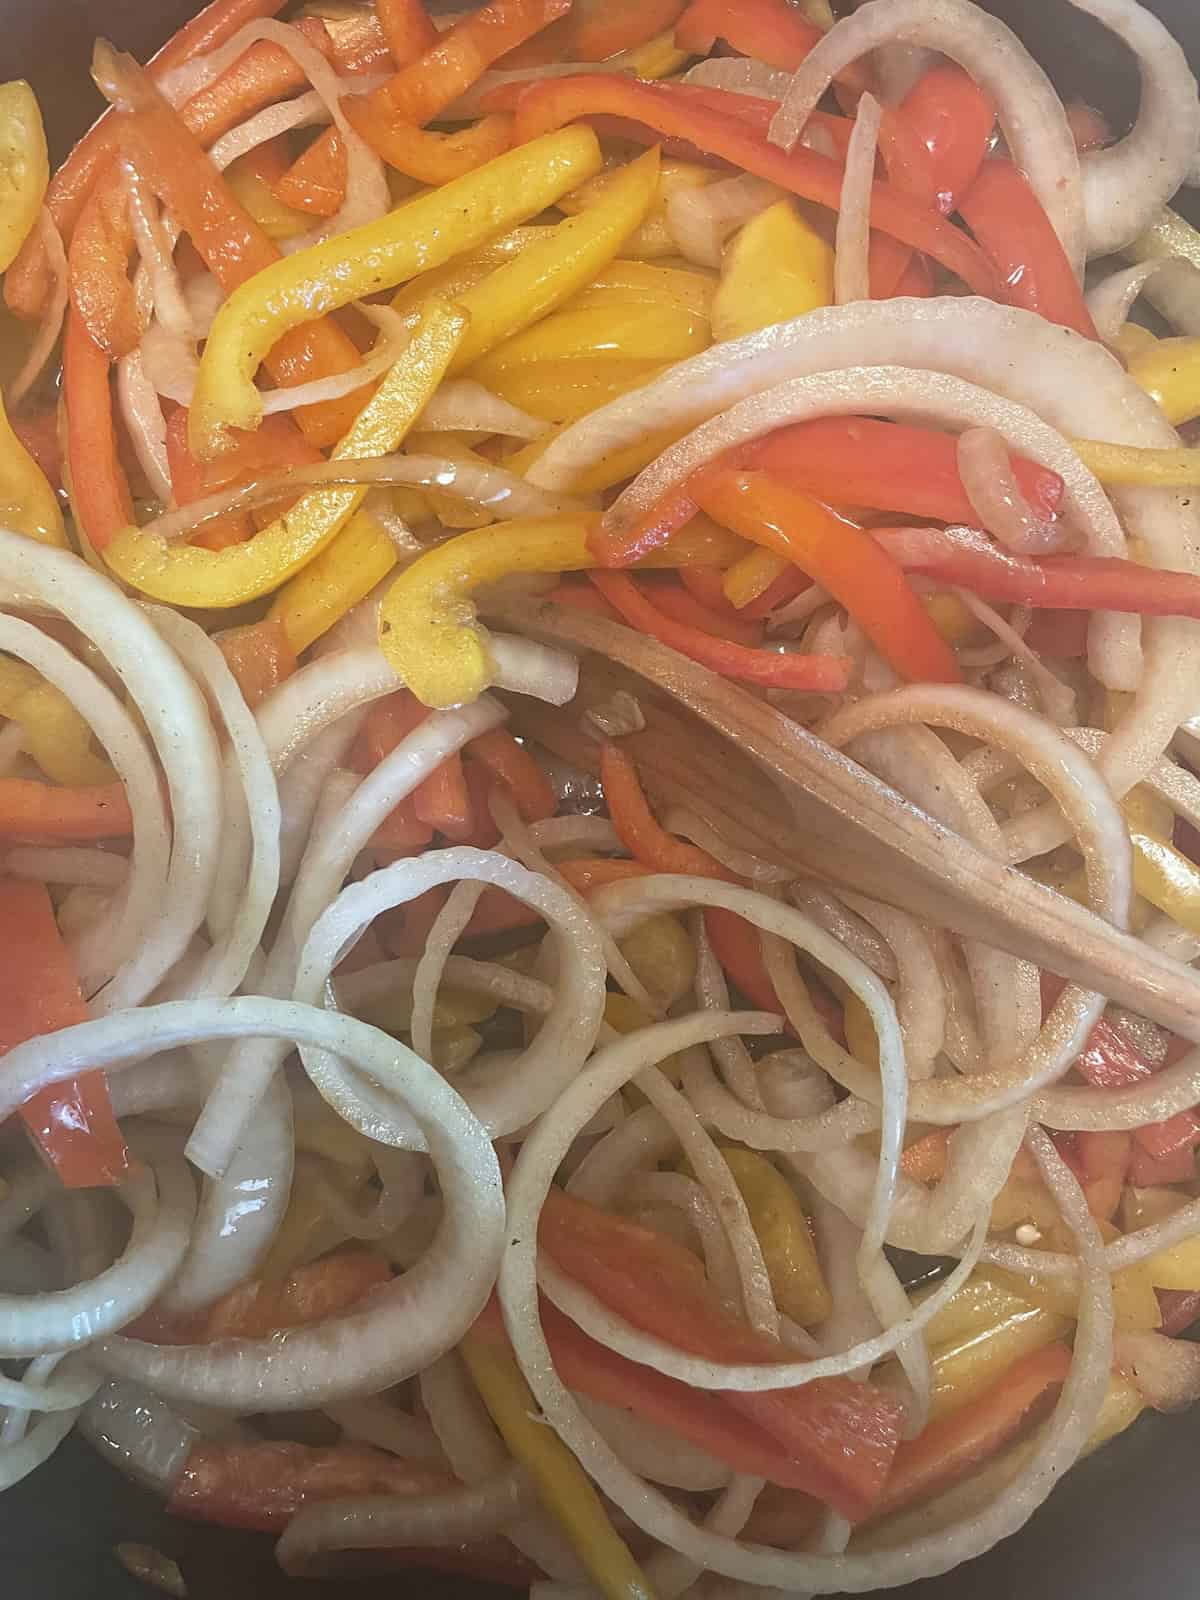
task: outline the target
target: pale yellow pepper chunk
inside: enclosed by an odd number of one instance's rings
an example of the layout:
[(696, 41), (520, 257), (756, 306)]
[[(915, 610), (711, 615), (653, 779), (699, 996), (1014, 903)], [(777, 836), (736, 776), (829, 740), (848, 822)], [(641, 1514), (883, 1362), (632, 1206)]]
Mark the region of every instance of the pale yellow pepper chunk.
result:
[(774, 203), (744, 225), (727, 247), (712, 310), (713, 339), (720, 341), (736, 338), (776, 323), (790, 320), (833, 302), (833, 248), (801, 217), (789, 199)]
[(13, 80), (0, 85), (0, 272), (8, 269), (36, 222), (45, 194), (49, 178), (48, 152), (41, 116), (36, 97), (29, 83), (23, 80)]
[(764, 1155), (736, 1147), (722, 1147), (722, 1152), (749, 1212), (750, 1220), (761, 1247), (775, 1301), (780, 1311), (805, 1328), (823, 1322), (832, 1312), (833, 1304), (806, 1215), (791, 1184)]
[(1193, 337), (1164, 338), (1133, 356), (1129, 363), (1129, 374), (1160, 406), (1171, 423), (1177, 425), (1200, 415), (1200, 338)]

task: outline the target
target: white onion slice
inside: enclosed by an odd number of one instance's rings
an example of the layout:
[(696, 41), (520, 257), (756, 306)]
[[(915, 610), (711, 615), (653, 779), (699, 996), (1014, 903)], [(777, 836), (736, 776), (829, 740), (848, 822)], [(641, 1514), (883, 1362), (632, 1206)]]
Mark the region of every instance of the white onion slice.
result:
[(667, 226), (681, 254), (690, 261), (709, 268), (719, 268), (725, 243), (733, 232), (786, 194), (778, 186), (749, 174), (742, 174), (709, 184), (675, 189), (668, 196), (666, 204)]
[(1180, 256), (1145, 261), (1106, 275), (1087, 292), (1086, 300), (1100, 337), (1110, 344), (1117, 338), (1139, 296), (1146, 292), (1177, 333), (1194, 336), (1200, 334), (1200, 268)]
[(759, 60), (740, 56), (713, 56), (696, 63), (683, 74), (683, 82), (782, 102), (792, 80), (792, 74), (786, 70), (772, 67)]
[(882, 111), (879, 103), (870, 93), (863, 93), (859, 101), (845, 161), (835, 235), (835, 302), (840, 305), (870, 298), (869, 259), (871, 199)]
[(549, 431), (550, 424), (513, 405), (474, 380), (464, 378), (448, 380), (440, 384), (415, 425), (422, 430), (447, 431), (463, 430), (484, 432), (528, 440), (540, 438)]
[(959, 437), (956, 452), (958, 473), (981, 527), (1008, 549), (1027, 556), (1050, 554), (1063, 547), (1065, 529), (1061, 520), (1045, 522), (1036, 515), (1023, 495), (1012, 467), (1006, 442), (998, 430), (986, 426), (966, 429)]
[(166, 424), (159, 401), (160, 388), (149, 376), (140, 347), (121, 358), (117, 365), (117, 392), (123, 420), (137, 459), (154, 497), (164, 506), (172, 499), (172, 485), (166, 447)]
[(839, 72), (874, 49), (895, 43), (935, 49), (961, 65), (997, 103), (999, 123), (1015, 162), (1025, 172), (1077, 272), (1082, 272), (1088, 238), (1080, 175), (1080, 160), (1061, 100), (1048, 77), (1006, 25), (966, 0), (872, 0), (836, 23), (801, 63), (770, 130), (771, 140), (787, 149), (793, 146), (813, 110)]

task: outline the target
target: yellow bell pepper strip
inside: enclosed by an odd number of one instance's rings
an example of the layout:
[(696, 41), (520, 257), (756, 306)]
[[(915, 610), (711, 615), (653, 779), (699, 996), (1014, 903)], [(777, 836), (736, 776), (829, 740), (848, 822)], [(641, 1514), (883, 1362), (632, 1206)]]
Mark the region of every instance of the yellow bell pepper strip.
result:
[(358, 299), (383, 291), (482, 243), (540, 212), (601, 166), (599, 144), (590, 129), (573, 128), (532, 142), (435, 191), (419, 195), (379, 220), (334, 237), (270, 265), (234, 291), (214, 319), (200, 365), (190, 417), (190, 441), (194, 453), (203, 459), (219, 452), (226, 427), (255, 428), (262, 417), (262, 398), (253, 380), (261, 363), (283, 334)]
[[(312, 491), (250, 541), (213, 552), (196, 545), (169, 545), (158, 536), (129, 526), (103, 550), (111, 570), (132, 588), (173, 605), (220, 609), (232, 607), (272, 592), (324, 549), (361, 505), (367, 486), (346, 486)], [(437, 301), (429, 307), (402, 360), (393, 367), (335, 451), (333, 459), (364, 459), (395, 451), (444, 376), (465, 327), (466, 317), (456, 308)]]
[(599, 1591), (609, 1600), (653, 1600), (654, 1591), (605, 1512), (598, 1493), (571, 1452), (541, 1418), (525, 1379), (505, 1343), (473, 1329), (460, 1344), (461, 1354), (488, 1411), (514, 1457), (529, 1471), (543, 1505), (559, 1524)]
[(1172, 424), (1178, 425), (1200, 415), (1200, 338), (1192, 337), (1161, 338), (1155, 344), (1130, 360), (1128, 373), (1160, 406)]
[(664, 302), (614, 300), (610, 305), (581, 309), (565, 307), (498, 345), (473, 366), (470, 373), (489, 386), (519, 366), (584, 359), (596, 363), (635, 361), (648, 365), (679, 361), (704, 350), (710, 342), (708, 317)]
[(678, 919), (670, 914), (660, 914), (647, 919), (620, 942), (620, 950), (645, 988), (667, 1008), (691, 990), (694, 981), (697, 959), (694, 943)]
[(832, 1298), (818, 1259), (809, 1224), (792, 1185), (764, 1156), (746, 1149), (722, 1146), (722, 1152), (749, 1211), (750, 1219), (760, 1244), (775, 1300), (782, 1313), (807, 1328), (823, 1321), (832, 1313)]
[(27, 535), (41, 543), (66, 548), (69, 544), (58, 499), (44, 473), (14, 432), (0, 396), (0, 521), (4, 526)]
[(926, 1334), (931, 1350), (931, 1382), (930, 1421), (936, 1421), (975, 1402), (1018, 1360), (1051, 1344), (1070, 1330), (1070, 1318), (1044, 1309), (996, 1281), (985, 1280), (974, 1292), (971, 1307), (972, 1325), (941, 1343), (940, 1313)]
[(396, 546), (379, 524), (368, 512), (360, 511), (351, 517), (339, 534), (277, 592), (267, 616), (282, 624), (294, 654), (301, 654), (365, 596), (393, 569), (399, 557)]
[(452, 366), (452, 374), (463, 371), (491, 351), (503, 339), (510, 339), (560, 306), (613, 260), (625, 239), (640, 225), (653, 199), (658, 183), (659, 153), (653, 148), (620, 170), (607, 187), (603, 201), (575, 217), (570, 217), (461, 297), (460, 302), (471, 317), (469, 330)]
[(1130, 837), (1133, 850), (1133, 873), (1135, 891), (1181, 926), (1192, 932), (1200, 932), (1200, 868), (1169, 843), (1131, 828)]
[(110, 764), (92, 751), (90, 727), (65, 694), (18, 661), (0, 657), (0, 714), (19, 723), (24, 731), (24, 747), (51, 782), (72, 787), (102, 786), (115, 783), (118, 777)]
[(484, 631), (462, 620), (472, 590), (513, 573), (555, 573), (589, 567), (593, 561), (586, 542), (592, 518), (571, 516), (515, 521), (464, 533), (424, 553), (393, 582), (380, 609), (380, 646), (411, 692), (427, 706), (444, 707), (472, 701), (495, 680)]
[(1200, 484), (1200, 449), (1187, 447), (1155, 448), (1120, 445), (1101, 441), (1074, 439), (1072, 445), (1079, 458), (1103, 484), (1116, 486), (1189, 487)]
[[(713, 168), (679, 160), (663, 159), (654, 199), (645, 220), (623, 243), (620, 253), (623, 258), (645, 261), (678, 256), (678, 244), (667, 223), (666, 204), (671, 194), (683, 189), (701, 187), (716, 181), (721, 174)], [(601, 202), (616, 176), (615, 170), (608, 170), (589, 180), (559, 202), (559, 209), (573, 215)]]
[[(1119, 1332), (1156, 1331), (1161, 1325), (1161, 1313), (1152, 1276), (1143, 1261), (1112, 1274), (1115, 1326)], [(989, 1276), (998, 1284), (1008, 1287), (1031, 1303), (1057, 1315), (1073, 1318), (1077, 1316), (1078, 1286), (1068, 1280), (1008, 1271), (1000, 1268), (988, 1268)]]
[(845, 608), (892, 667), (908, 681), (959, 682), (962, 678), (953, 652), (937, 632), (900, 568), (886, 557), (871, 536), (818, 503), (764, 474), (719, 469), (698, 475), (688, 487), (700, 507), (738, 533), (795, 562)]
[(32, 87), (22, 79), (0, 84), (0, 272), (8, 270), (37, 221), (49, 180), (48, 152), (40, 111)]
[(711, 310), (716, 281), (710, 273), (696, 269), (653, 265), (647, 262), (618, 259), (601, 271), (571, 299), (570, 306), (574, 310), (610, 308), (621, 302), (650, 303), (711, 320)]
[(723, 596), (740, 611), (758, 599), (786, 573), (797, 570), (786, 559), (770, 550), (758, 547), (727, 570), (722, 583)]
[(517, 364), (493, 371), (471, 373), (508, 403), (554, 425), (571, 423), (624, 394), (648, 384), (671, 363), (658, 360), (587, 356)]
[(798, 214), (791, 202), (781, 199), (740, 228), (724, 254), (720, 283), (713, 301), (712, 324), (714, 340), (731, 339), (832, 304), (834, 253), (830, 244)]

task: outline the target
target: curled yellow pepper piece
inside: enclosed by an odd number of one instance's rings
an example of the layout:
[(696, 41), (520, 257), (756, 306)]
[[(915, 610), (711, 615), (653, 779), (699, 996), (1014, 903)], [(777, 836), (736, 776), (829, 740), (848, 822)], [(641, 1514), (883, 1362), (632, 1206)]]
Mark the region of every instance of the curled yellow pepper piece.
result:
[(1162, 338), (1129, 360), (1128, 373), (1160, 406), (1172, 424), (1180, 424), (1200, 414), (1200, 337)]
[(1120, 486), (1187, 487), (1200, 484), (1200, 450), (1186, 447), (1156, 448), (1121, 445), (1099, 441), (1075, 439), (1072, 443), (1076, 454), (1103, 484)]
[(659, 152), (655, 147), (614, 174), (600, 204), (545, 231), (545, 235), (460, 297), (460, 302), (471, 318), (470, 327), (452, 366), (452, 374), (465, 370), (501, 342), (531, 326), (585, 286), (614, 258), (625, 239), (639, 226), (653, 199), (658, 180)]
[(473, 1329), (459, 1348), (482, 1400), (514, 1458), (526, 1468), (546, 1509), (557, 1521), (598, 1590), (609, 1600), (653, 1600), (654, 1591), (607, 1515), (596, 1490), (574, 1456), (538, 1414), (535, 1401), (514, 1358), (504, 1344)]
[[(214, 552), (195, 545), (169, 545), (159, 537), (133, 527), (125, 529), (104, 549), (104, 558), (118, 577), (139, 591), (178, 607), (229, 608), (271, 592), (317, 556), (335, 537), (362, 503), (367, 486), (343, 486), (314, 490), (249, 541)], [(332, 455), (334, 460), (383, 456), (397, 448), (441, 381), (467, 324), (460, 309), (441, 302), (432, 302), (402, 358), (389, 372)]]
[(48, 152), (40, 111), (32, 88), (25, 80), (14, 80), (0, 85), (0, 271), (5, 271), (12, 263), (38, 217), (49, 179)]
[[(427, 706), (444, 707), (471, 702), (495, 680), (485, 630), (476, 625), (471, 596), (476, 589), (514, 573), (555, 573), (584, 570), (596, 564), (586, 540), (594, 519), (585, 515), (515, 520), (465, 532), (425, 552), (394, 579), (380, 608), (380, 646), (411, 692)], [(726, 562), (745, 550), (745, 544), (703, 517), (697, 517), (644, 564), (653, 568)]]
[(282, 623), (294, 654), (298, 655), (320, 637), (377, 585), (395, 567), (398, 556), (396, 546), (373, 516), (360, 510), (324, 549), (280, 588), (267, 615)]
[(359, 299), (386, 290), (483, 243), (553, 204), (559, 197), (599, 169), (602, 155), (592, 130), (574, 125), (530, 142), (433, 191), (416, 196), (382, 218), (281, 259), (247, 280), (225, 301), (212, 325), (201, 362), (189, 417), (189, 445), (200, 460), (219, 454), (226, 428), (255, 429), (261, 420), (263, 402), (254, 380), (261, 362), (284, 333)]
[(57, 496), (41, 469), (14, 432), (0, 397), (0, 523), (41, 543), (66, 548), (69, 544)]
[(781, 1312), (802, 1326), (813, 1326), (829, 1317), (833, 1308), (832, 1298), (822, 1270), (807, 1219), (792, 1186), (766, 1157), (738, 1147), (722, 1147), (722, 1152), (749, 1212), (750, 1220), (761, 1247), (774, 1298)]
[(800, 216), (790, 200), (781, 199), (741, 226), (724, 254), (721, 279), (713, 302), (713, 337), (718, 340), (733, 339), (833, 303), (834, 251), (827, 241)]

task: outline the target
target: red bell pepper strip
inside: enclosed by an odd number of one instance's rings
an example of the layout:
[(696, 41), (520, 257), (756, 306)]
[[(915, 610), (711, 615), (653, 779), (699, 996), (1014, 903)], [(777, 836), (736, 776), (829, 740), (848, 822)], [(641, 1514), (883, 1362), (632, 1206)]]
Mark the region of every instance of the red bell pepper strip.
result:
[[(123, 91), (135, 110), (119, 117), (121, 144), (145, 181), (169, 209), (227, 293), (281, 256), (277, 247), (245, 211), (192, 134), (132, 59), (121, 58), (119, 65)], [(345, 372), (360, 364), (361, 356), (353, 343), (331, 318), (290, 331), (276, 344), (264, 363), (273, 380), (285, 386)], [(296, 423), (316, 446), (333, 443), (347, 431), (365, 399), (360, 390), (344, 397), (301, 408), (295, 414)]]
[[(405, 123), (418, 130), (462, 95), (493, 62), (568, 11), (572, 0), (491, 0), (490, 4), (467, 14), (443, 33), (423, 53), (405, 64), (366, 98), (372, 130)], [(336, 133), (333, 129), (318, 137), (295, 163), (290, 176), (300, 190), (310, 182), (310, 172), (327, 185)], [(398, 150), (402, 130), (395, 133)]]
[(593, 570), (588, 577), (631, 627), (647, 634), (722, 676), (767, 686), (821, 693), (840, 693), (849, 682), (849, 662), (847, 658), (814, 655), (782, 654), (767, 650), (755, 650), (723, 640), (673, 620), (652, 604), (626, 573)]
[(1079, 283), (1055, 231), (1024, 175), (1010, 160), (994, 158), (983, 164), (974, 182), (956, 204), (959, 213), (998, 271), (1002, 286), (998, 298), (1011, 305), (1020, 306), (1095, 340), (1098, 336)]
[[(263, 475), (292, 466), (312, 465), (323, 459), (320, 451), (309, 442), (287, 415), (266, 415), (255, 432), (229, 430), (230, 448), (210, 464), (196, 461), (188, 445), (188, 409), (180, 406), (167, 421), (166, 446), (175, 504), (181, 508), (217, 491), (243, 484)], [(254, 536), (256, 514), (232, 512), (205, 524), (191, 542), (216, 551)], [(282, 503), (257, 514), (269, 519), (286, 509)]]
[(62, 488), (63, 451), (59, 435), (57, 405), (48, 405), (37, 411), (10, 418), (13, 431), (40, 468), (53, 488), (59, 492)]
[(1166, 1336), (1173, 1337), (1183, 1332), (1200, 1317), (1200, 1291), (1184, 1291), (1156, 1289), (1162, 1316), (1161, 1332)]
[(1191, 1144), (1182, 1145), (1172, 1152), (1161, 1156), (1150, 1154), (1138, 1141), (1135, 1145), (1129, 1168), (1129, 1181), (1137, 1187), (1148, 1188), (1190, 1183), (1196, 1179), (1196, 1166), (1194, 1150)]
[[(897, 107), (886, 113), (881, 128), (881, 150), (892, 181), (949, 216), (978, 174), (986, 157), (995, 122), (995, 105), (990, 96), (960, 67), (945, 61), (926, 70)], [(920, 173), (921, 187), (912, 186), (891, 166), (892, 140), (903, 140), (906, 134), (912, 136), (926, 153), (927, 165)], [(916, 179), (915, 166), (907, 166), (906, 172)]]
[(553, 816), (559, 807), (557, 797), (548, 777), (534, 757), (506, 729), (491, 730), (471, 741), (467, 749), (472, 760), (481, 764), (495, 780), (501, 782), (509, 791), (519, 814), (525, 822), (541, 821)]
[[(956, 437), (935, 430), (861, 417), (828, 418), (786, 425), (719, 458), (722, 464), (760, 469), (809, 496), (831, 504), (894, 512), (952, 523), (973, 523), (974, 512), (958, 473)], [(697, 501), (686, 483), (674, 487), (632, 528), (600, 526), (590, 545), (603, 566), (625, 566), (657, 549), (695, 514)], [(1020, 490), (1038, 515), (1047, 521), (1056, 517), (1064, 488), (1060, 476), (1022, 457), (1010, 458)]]
[(110, 363), (108, 356), (93, 342), (75, 306), (68, 306), (63, 351), (63, 385), (66, 408), (67, 457), (73, 500), (80, 532), (99, 551), (133, 520), (133, 507), (125, 474), (120, 462), (109, 379)]
[(691, 488), (702, 508), (736, 533), (789, 559), (829, 592), (847, 611), (897, 673), (909, 681), (958, 682), (962, 679), (953, 651), (938, 632), (899, 567), (887, 556), (867, 533), (765, 473), (718, 468), (695, 476)]
[(683, 585), (699, 602), (716, 615), (735, 619), (745, 615), (744, 611), (734, 607), (725, 594), (723, 586), (725, 574), (719, 567), (695, 564), (678, 569), (678, 576)]
[(600, 62), (623, 51), (635, 48), (670, 28), (683, 11), (685, 0), (573, 0), (571, 11), (566, 20), (566, 59), (587, 62)]
[(665, 615), (688, 626), (749, 648), (759, 647), (762, 642), (762, 628), (735, 611), (730, 616), (710, 608), (675, 580), (644, 578), (638, 583), (648, 599)]
[(474, 833), (474, 816), (461, 756), (455, 753), (446, 759), (413, 793), (415, 816), (452, 842), (465, 842)]
[[(432, 842), (434, 829), (457, 841), (467, 838), (473, 832), (474, 816), (460, 756), (454, 754), (395, 807), (373, 837), (372, 846), (398, 850), (417, 849)], [(361, 735), (365, 758), (363, 771), (371, 770), (429, 717), (429, 711), (406, 690), (401, 690), (375, 703), (370, 709)]]
[(296, 670), (297, 660), (285, 627), (279, 619), (264, 618), (258, 622), (231, 628), (213, 636), (238, 684), (247, 705), (254, 710), (267, 695)]
[(803, 593), (812, 586), (812, 580), (797, 567), (788, 567), (775, 578), (761, 594), (740, 609), (740, 614), (752, 620), (768, 617), (775, 611)]
[(649, 875), (650, 870), (639, 862), (616, 858), (598, 857), (594, 858), (578, 858), (557, 862), (556, 869), (569, 885), (581, 894), (587, 895), (612, 883), (627, 881)]
[[(580, 118), (604, 113), (635, 120), (665, 136), (690, 140), (700, 149), (835, 212), (840, 204), (842, 164), (800, 145), (787, 153), (725, 111), (714, 110), (686, 86), (641, 82), (620, 75), (596, 74), (549, 79), (523, 92), (518, 105), (514, 141), (517, 145)], [(997, 274), (984, 253), (942, 217), (918, 207), (884, 181), (872, 185), (871, 216), (876, 228), (933, 257), (978, 293), (997, 299), (1002, 291)]]
[(705, 850), (666, 831), (657, 820), (647, 802), (633, 760), (620, 745), (608, 740), (602, 745), (600, 757), (600, 777), (609, 814), (621, 843), (642, 866), (654, 872), (716, 878), (728, 882), (741, 881)]
[(115, 361), (136, 347), (142, 334), (133, 285), (128, 271), (132, 232), (129, 220), (129, 202), (124, 171), (114, 163), (100, 173), (77, 221), (68, 254), (70, 298), (93, 340)]
[[(794, 72), (824, 35), (817, 25), (808, 21), (789, 0), (693, 0), (676, 24), (675, 36), (678, 47), (701, 55), (711, 54), (718, 39), (724, 40), (736, 53), (759, 60), (770, 66)], [(839, 74), (839, 81), (859, 91), (867, 87), (867, 76), (861, 64), (855, 63)]]
[(212, 1304), (192, 1313), (168, 1314), (151, 1309), (124, 1330), (128, 1336), (149, 1342), (172, 1345), (199, 1344), (234, 1338), (264, 1338), (284, 1330), (313, 1324), (341, 1314), (392, 1278), (387, 1262), (375, 1253), (363, 1249), (341, 1251), (300, 1267), (283, 1280), (254, 1279), (228, 1292)]
[[(154, 79), (158, 81), (180, 64), (217, 49), (249, 21), (272, 16), (283, 8), (284, 0), (215, 0), (172, 36), (146, 67)], [(118, 150), (114, 114), (107, 110), (81, 139), (51, 180), (45, 202), (64, 241), (68, 241), (98, 172)], [(49, 292), (52, 275), (40, 231), (33, 231), (5, 276), (4, 289), (6, 302), (17, 315), (31, 319), (39, 316)]]
[(617, 622), (621, 620), (620, 615), (585, 579), (564, 581), (546, 595), (546, 599), (553, 603), (575, 610), (579, 610)]
[(1077, 659), (1086, 656), (1089, 618), (1086, 612), (1045, 609), (1035, 613), (1025, 636), (1027, 644), (1035, 653), (1061, 659)]
[[(39, 1036), (86, 1021), (88, 1012), (71, 958), (57, 926), (49, 895), (44, 884), (0, 878), (0, 1054)], [(98, 1070), (40, 1091), (19, 1108), (21, 1117), (66, 1188), (87, 1188), (118, 1183), (128, 1174), (129, 1156), (111, 1107), (105, 1075)]]
[(1103, 147), (1112, 142), (1113, 136), (1107, 120), (1101, 112), (1080, 99), (1071, 99), (1066, 104), (1067, 119), (1079, 154)]
[(998, 1454), (1046, 1404), (1066, 1379), (1071, 1363), (1071, 1352), (1065, 1344), (1055, 1343), (1018, 1360), (1000, 1381), (978, 1401), (925, 1427), (921, 1434), (900, 1444), (876, 1511), (881, 1516), (929, 1498), (960, 1480), (983, 1462)]
[(37, 842), (79, 843), (128, 837), (132, 831), (132, 819), (123, 784), (118, 783), (89, 787), (62, 787), (30, 779), (4, 778), (0, 780), (0, 839), (10, 843)]
[[(692, 1354), (714, 1361), (764, 1363), (792, 1359), (785, 1346), (729, 1313), (700, 1273), (680, 1261), (681, 1247), (625, 1219), (602, 1211), (553, 1188), (540, 1215), (539, 1246), (560, 1268), (632, 1325)], [(870, 1513), (882, 1492), (899, 1440), (901, 1406), (893, 1398), (852, 1379), (836, 1378), (815, 1381), (799, 1388), (753, 1393), (721, 1392), (726, 1404), (770, 1435), (791, 1459), (797, 1485), (855, 1521)]]
[(876, 528), (871, 534), (907, 572), (919, 573), (950, 586), (962, 586), (993, 602), (1086, 611), (1107, 610), (1153, 616), (1181, 616), (1200, 618), (1200, 578), (1188, 573), (1150, 568), (1117, 557), (1059, 556), (1032, 559), (1014, 556), (980, 536), (954, 535), (934, 528)]
[(377, 0), (376, 12), (395, 67), (404, 66), (428, 50), (437, 41), (437, 30), (422, 0)]

